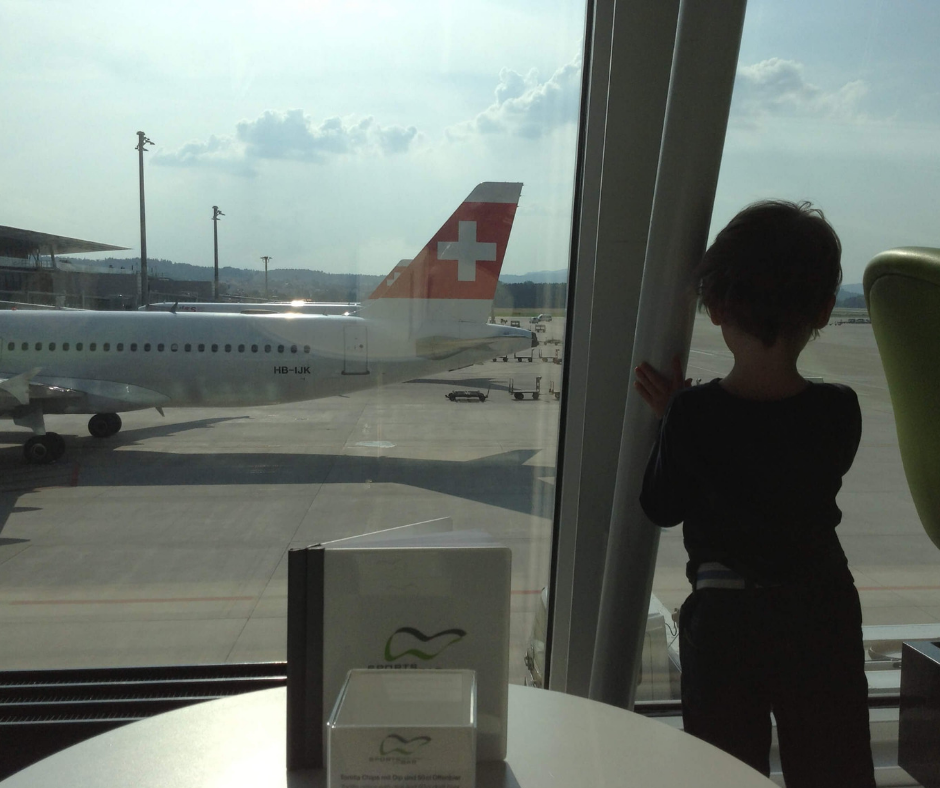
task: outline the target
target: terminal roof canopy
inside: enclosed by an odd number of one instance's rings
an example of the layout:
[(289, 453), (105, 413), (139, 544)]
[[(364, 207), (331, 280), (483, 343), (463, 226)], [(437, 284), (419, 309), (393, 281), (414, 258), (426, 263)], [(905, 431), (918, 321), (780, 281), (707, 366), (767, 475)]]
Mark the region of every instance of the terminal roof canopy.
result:
[(124, 250), (129, 248), (95, 242), (4, 226), (0, 226), (0, 256), (21, 257), (25, 258), (32, 254), (48, 254), (57, 255)]

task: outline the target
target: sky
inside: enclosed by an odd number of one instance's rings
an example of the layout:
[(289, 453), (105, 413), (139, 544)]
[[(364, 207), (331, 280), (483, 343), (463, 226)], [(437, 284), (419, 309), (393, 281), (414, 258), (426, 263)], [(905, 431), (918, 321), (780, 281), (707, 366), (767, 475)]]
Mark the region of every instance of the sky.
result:
[[(106, 0), (0, 0), (0, 107), (0, 224), (131, 247), (128, 256), (140, 254), (137, 130), (154, 141), (145, 155), (148, 257), (212, 266), (212, 206), (219, 205), (219, 264), (263, 270), (262, 254), (270, 257), (270, 267), (382, 274), (418, 251), (478, 181), (517, 180), (525, 184), (504, 267), (506, 274), (565, 268), (568, 260), (584, 23), (584, 4), (567, 0), (472, 2), (417, 0), (243, 0), (131, 4)], [(767, 196), (811, 201), (823, 209), (843, 239), (845, 282), (859, 282), (866, 262), (881, 250), (902, 245), (940, 245), (940, 58), (935, 45), (940, 5), (932, 0), (751, 0), (748, 9), (714, 214), (714, 232), (745, 204)]]

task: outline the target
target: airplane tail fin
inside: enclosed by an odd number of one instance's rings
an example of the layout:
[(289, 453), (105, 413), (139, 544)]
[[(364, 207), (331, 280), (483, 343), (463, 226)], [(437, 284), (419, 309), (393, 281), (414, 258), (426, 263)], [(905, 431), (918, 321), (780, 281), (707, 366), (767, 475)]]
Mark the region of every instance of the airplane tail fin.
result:
[(484, 182), (477, 186), (412, 261), (402, 260), (363, 303), (359, 314), (364, 317), (417, 321), (446, 320), (487, 322), (522, 188), (522, 183)]

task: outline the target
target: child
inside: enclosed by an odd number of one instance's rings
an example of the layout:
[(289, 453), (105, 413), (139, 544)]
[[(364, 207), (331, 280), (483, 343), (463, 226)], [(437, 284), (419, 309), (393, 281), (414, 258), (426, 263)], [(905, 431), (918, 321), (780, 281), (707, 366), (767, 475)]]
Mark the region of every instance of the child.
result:
[(808, 382), (797, 371), (797, 359), (811, 337), (827, 324), (841, 278), (839, 239), (820, 211), (806, 204), (767, 200), (745, 208), (719, 234), (693, 275), (704, 307), (734, 356), (733, 370), (724, 378), (689, 389), (676, 359), (670, 379), (643, 362), (636, 370), (636, 388), (663, 422), (644, 479), (640, 503), (651, 520), (662, 527), (682, 523), (692, 592), (679, 612), (684, 730), (729, 752), (768, 775), (772, 711), (776, 720), (782, 765), (787, 788), (874, 787), (858, 594), (835, 530), (842, 517), (835, 499), (860, 443), (861, 417), (856, 394), (846, 386)]

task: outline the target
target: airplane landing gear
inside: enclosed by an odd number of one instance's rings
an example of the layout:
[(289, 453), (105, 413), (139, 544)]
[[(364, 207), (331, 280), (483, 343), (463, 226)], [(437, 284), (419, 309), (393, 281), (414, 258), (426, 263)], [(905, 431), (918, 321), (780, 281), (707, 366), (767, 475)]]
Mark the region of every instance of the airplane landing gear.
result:
[(23, 449), (26, 462), (33, 464), (46, 464), (56, 461), (65, 453), (65, 441), (58, 433), (50, 432), (43, 435), (35, 435), (25, 443)]
[(118, 432), (122, 426), (122, 421), (119, 415), (115, 413), (102, 413), (93, 415), (88, 423), (88, 428), (89, 432), (93, 437), (100, 438), (105, 438), (110, 437)]

